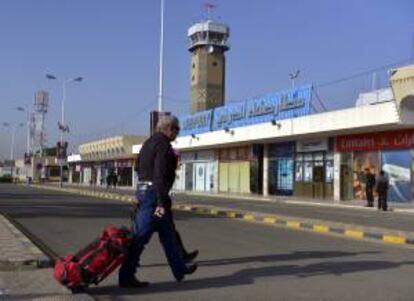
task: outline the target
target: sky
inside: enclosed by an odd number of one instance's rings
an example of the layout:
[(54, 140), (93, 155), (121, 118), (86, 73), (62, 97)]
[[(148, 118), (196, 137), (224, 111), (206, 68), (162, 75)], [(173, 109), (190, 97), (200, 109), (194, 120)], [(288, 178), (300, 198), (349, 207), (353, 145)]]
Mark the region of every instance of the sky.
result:
[[(147, 135), (149, 130), (149, 111), (157, 109), (159, 62), (160, 0), (0, 0), (0, 160), (9, 158), (13, 126), (26, 121), (26, 113), (15, 110), (18, 105), (32, 108), (35, 92), (42, 89), (50, 92), (50, 105), (46, 120), (47, 145), (54, 145), (59, 137), (57, 122), (60, 118), (63, 81), (81, 76), (85, 79), (81, 82), (71, 82), (67, 84), (65, 115), (71, 131), (68, 137), (71, 150), (76, 151), (78, 144), (122, 134)], [(258, 0), (254, 1), (210, 0), (216, 7), (212, 15), (214, 19), (230, 26), (230, 49), (226, 54), (226, 102), (239, 101), (289, 88), (290, 84), (288, 74), (300, 68), (297, 85), (313, 83), (319, 96), (329, 110), (353, 106), (359, 93), (369, 91), (373, 85), (373, 71), (376, 75), (375, 87), (388, 86), (387, 70), (391, 67), (414, 63), (414, 1), (410, 0)], [(178, 116), (189, 113), (189, 84), (190, 58), (188, 50), (187, 29), (207, 16), (204, 9), (205, 0), (165, 0), (164, 107)], [(26, 144), (26, 129), (17, 127), (15, 149), (16, 157), (22, 157)], [(57, 80), (46, 80), (45, 73), (56, 75)], [(4, 127), (3, 122), (8, 122), (10, 126)]]

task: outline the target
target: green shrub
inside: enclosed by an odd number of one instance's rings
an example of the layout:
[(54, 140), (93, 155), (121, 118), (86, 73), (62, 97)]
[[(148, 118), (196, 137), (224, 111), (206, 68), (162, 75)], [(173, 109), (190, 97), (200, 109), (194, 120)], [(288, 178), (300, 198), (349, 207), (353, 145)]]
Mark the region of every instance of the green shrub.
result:
[(12, 177), (9, 175), (4, 175), (6, 176), (1, 176), (0, 179), (0, 183), (12, 183)]

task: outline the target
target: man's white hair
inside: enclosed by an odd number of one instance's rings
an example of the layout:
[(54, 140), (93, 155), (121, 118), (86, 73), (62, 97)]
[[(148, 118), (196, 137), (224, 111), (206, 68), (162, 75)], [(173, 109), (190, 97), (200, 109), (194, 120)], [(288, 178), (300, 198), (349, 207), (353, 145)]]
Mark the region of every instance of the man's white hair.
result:
[(179, 127), (179, 121), (177, 117), (173, 115), (164, 115), (162, 116), (161, 116), (157, 123), (156, 130), (158, 132), (166, 130), (170, 127), (172, 126), (175, 127)]

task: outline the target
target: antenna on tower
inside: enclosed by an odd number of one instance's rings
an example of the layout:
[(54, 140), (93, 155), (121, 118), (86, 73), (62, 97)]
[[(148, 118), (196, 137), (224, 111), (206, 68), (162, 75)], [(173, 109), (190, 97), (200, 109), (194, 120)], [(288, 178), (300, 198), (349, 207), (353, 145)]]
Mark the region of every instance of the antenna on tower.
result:
[(207, 20), (211, 20), (212, 18), (212, 11), (218, 6), (212, 3), (204, 3), (204, 5), (203, 5), (207, 15)]

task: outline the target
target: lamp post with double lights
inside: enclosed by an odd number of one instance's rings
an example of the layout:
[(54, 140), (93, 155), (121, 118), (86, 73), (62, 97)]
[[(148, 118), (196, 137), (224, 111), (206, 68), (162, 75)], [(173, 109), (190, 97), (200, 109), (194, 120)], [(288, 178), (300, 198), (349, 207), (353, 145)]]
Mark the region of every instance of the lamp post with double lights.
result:
[(31, 163), (32, 162), (31, 143), (31, 138), (30, 133), (31, 129), (30, 114), (29, 106), (27, 104), (24, 108), (23, 106), (18, 106), (16, 109), (21, 112), (26, 112), (27, 118), (27, 127), (26, 132), (27, 130), (26, 136), (27, 134), (26, 141), (26, 151), (24, 155), (24, 163), (27, 183), (30, 183), (29, 179), (31, 176), (29, 172)]
[(22, 112), (26, 112), (27, 117), (26, 126), (27, 124), (27, 129), (26, 146), (26, 153), (29, 154), (30, 154), (30, 112), (27, 106), (26, 108), (19, 106), (15, 109), (18, 111)]
[[(25, 126), (24, 125), (24, 123), (19, 123), (11, 126), (11, 144), (10, 153), (11, 169), (11, 176), (13, 177), (14, 158), (14, 154), (15, 136), (18, 128)], [(5, 127), (9, 127), (11, 125), (7, 122), (3, 122), (3, 126)]]
[(161, 7), (160, 24), (160, 43), (159, 64), (159, 83), (158, 104), (158, 111), (161, 113), (163, 110), (163, 85), (164, 73), (163, 75), (164, 69), (163, 71), (164, 65), (164, 13), (165, 7), (164, 0), (161, 0), (160, 3)]
[(298, 68), (297, 70), (289, 74), (289, 77), (291, 81), (291, 88), (294, 89), (295, 87), (295, 81), (298, 77), (300, 73), (300, 71)]
[[(63, 154), (67, 151), (62, 151), (61, 147), (67, 147), (67, 143), (64, 139), (64, 135), (69, 132), (69, 126), (65, 122), (65, 112), (66, 90), (66, 84), (73, 82), (79, 82), (83, 81), (83, 77), (76, 77), (69, 79), (64, 79), (62, 82), (62, 90), (61, 113), (61, 120), (58, 124), (58, 128), (60, 132), (60, 143), (58, 143), (57, 148), (58, 161), (60, 168), (60, 187), (63, 187), (63, 160), (67, 159), (63, 158)], [(58, 78), (51, 74), (46, 74), (46, 78), (50, 80), (58, 80)]]

